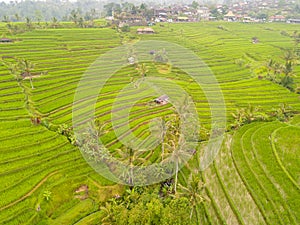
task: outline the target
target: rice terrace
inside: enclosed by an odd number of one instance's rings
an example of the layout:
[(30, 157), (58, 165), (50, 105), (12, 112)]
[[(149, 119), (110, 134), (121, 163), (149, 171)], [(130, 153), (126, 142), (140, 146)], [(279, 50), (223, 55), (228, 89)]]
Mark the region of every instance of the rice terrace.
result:
[[(107, 224), (277, 224), (300, 224), (300, 19), (300, 1), (280, 6), (280, 1), (252, 1), (274, 3), (287, 10), (297, 5), (298, 12), (284, 21), (272, 6), (265, 20), (257, 14), (257, 21), (248, 16), (238, 17), (233, 3), (227, 3), (225, 12), (218, 11), (214, 4), (204, 5), (197, 1), (186, 3), (166, 3), (158, 5), (101, 2), (103, 14), (91, 13), (84, 16), (84, 11), (74, 10), (65, 19), (58, 14), (51, 19), (47, 12), (42, 20), (14, 12), (12, 3), (2, 3), (2, 8), (7, 6), (7, 16), (0, 8), (0, 80), (0, 224), (74, 224), (78, 225)], [(191, 14), (172, 15), (172, 8), (190, 10)], [(209, 9), (207, 20), (202, 16), (205, 9)], [(194, 11), (200, 14), (193, 20)], [(47, 4), (37, 0), (34, 4)]]

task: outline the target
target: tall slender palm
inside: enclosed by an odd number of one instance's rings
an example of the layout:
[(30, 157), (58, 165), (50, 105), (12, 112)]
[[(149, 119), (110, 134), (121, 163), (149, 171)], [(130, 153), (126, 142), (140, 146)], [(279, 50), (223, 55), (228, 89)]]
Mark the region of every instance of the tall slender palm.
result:
[(52, 193), (51, 191), (47, 190), (46, 189), (43, 193), (43, 197), (48, 201), (50, 200)]
[(184, 164), (186, 163), (189, 156), (188, 152), (186, 148), (188, 147), (184, 137), (181, 135), (178, 140), (178, 142), (176, 145), (175, 141), (171, 140), (169, 140), (169, 143), (166, 143), (166, 148), (168, 149), (168, 153), (169, 157), (164, 161), (175, 164), (175, 171), (174, 190), (175, 194), (177, 190), (178, 179), (179, 165)]
[(293, 70), (293, 66), (292, 61), (287, 61), (285, 65), (283, 66), (282, 71), (285, 75), (286, 76), (292, 76), (294, 74)]
[(171, 120), (166, 117), (164, 117), (157, 122), (155, 124), (151, 129), (152, 134), (158, 139), (161, 144), (161, 158), (163, 161), (165, 152), (164, 150), (165, 148), (165, 144), (164, 142), (167, 135), (168, 130), (171, 126), (172, 124), (172, 120)]
[(142, 63), (142, 64), (137, 67), (139, 68), (137, 68), (142, 78), (144, 78), (149, 70), (148, 69), (145, 63)]
[(273, 67), (274, 63), (273, 59), (271, 59), (266, 63), (265, 67), (266, 65), (267, 71), (267, 76), (271, 77), (271, 72), (273, 71)]
[(74, 10), (72, 10), (70, 14), (70, 20), (74, 22), (76, 24), (77, 24), (79, 19), (79, 15), (78, 11)]
[(245, 108), (240, 108), (242, 109), (238, 109), (237, 108), (236, 113), (231, 113), (233, 117), (235, 120), (234, 124), (232, 124), (233, 129), (234, 128), (238, 128), (244, 124), (245, 116), (246, 112), (245, 114)]
[(25, 78), (28, 77), (30, 81), (31, 87), (33, 89), (34, 89), (32, 77), (32, 72), (34, 69), (35, 64), (34, 64), (28, 60), (26, 59), (20, 59), (19, 62), (19, 67), (21, 71), (21, 75)]
[(293, 50), (289, 49), (288, 49), (284, 51), (283, 59), (284, 59), (286, 63), (289, 62), (294, 62), (294, 61), (296, 58), (295, 52)]
[(14, 16), (16, 20), (16, 21), (20, 21), (21, 19), (20, 15), (17, 13), (15, 13)]
[(3, 17), (3, 22), (7, 23), (11, 21), (9, 21), (9, 16), (5, 15)]
[(30, 17), (25, 17), (26, 25), (29, 29), (30, 28), (32, 27), (32, 22)]
[(188, 198), (191, 206), (190, 216), (190, 220), (192, 219), (193, 213), (195, 214), (197, 222), (197, 224), (200, 224), (199, 218), (198, 205), (205, 200), (205, 199), (201, 193), (204, 188), (204, 183), (201, 181), (199, 172), (197, 171), (195, 171), (190, 174), (187, 185), (186, 187), (180, 184), (179, 185), (179, 193), (178, 191), (179, 196), (183, 196)]
[(58, 21), (56, 17), (52, 17), (52, 27), (55, 28), (58, 26)]
[(113, 224), (111, 223), (115, 222), (114, 214), (113, 209), (113, 203), (110, 203), (106, 202), (105, 207), (101, 206), (100, 208), (104, 213), (104, 215), (101, 220), (101, 224), (105, 225), (108, 224)]
[(121, 159), (126, 166), (123, 171), (123, 172), (120, 177), (120, 178), (131, 186), (133, 186), (135, 182), (134, 177), (134, 169), (135, 165), (140, 164), (145, 162), (145, 159), (141, 156), (146, 152), (142, 150), (135, 150), (130, 146), (128, 146), (124, 149), (118, 149), (116, 150)]

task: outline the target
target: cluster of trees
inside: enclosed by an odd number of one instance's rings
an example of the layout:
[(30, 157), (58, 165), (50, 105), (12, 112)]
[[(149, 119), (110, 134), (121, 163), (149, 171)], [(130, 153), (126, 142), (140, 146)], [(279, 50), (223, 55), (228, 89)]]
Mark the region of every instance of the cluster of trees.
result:
[(114, 2), (104, 5), (104, 12), (106, 16), (113, 16), (118, 19), (122, 19), (129, 15), (138, 15), (146, 19), (146, 20), (150, 20), (154, 15), (154, 10), (149, 8), (147, 4), (143, 3), (138, 6), (132, 3), (127, 2), (119, 4), (117, 3), (112, 3)]
[[(168, 158), (171, 158), (172, 165), (174, 176), (155, 185), (144, 187), (135, 186), (137, 179), (146, 179), (141, 175), (138, 177), (134, 176), (133, 167), (146, 162), (153, 152), (145, 156), (144, 150), (135, 150), (129, 145), (115, 151), (115, 153), (121, 161), (128, 166), (122, 172), (119, 178), (128, 184), (126, 192), (121, 195), (116, 196), (101, 205), (100, 209), (102, 213), (100, 219), (102, 224), (200, 224), (206, 222), (205, 210), (203, 208), (202, 202), (207, 200), (204, 193), (205, 186), (201, 179), (200, 173), (191, 165), (188, 167), (190, 172), (184, 182), (178, 182), (179, 170), (178, 166), (182, 159), (182, 152), (186, 142), (180, 133), (179, 117), (175, 115), (170, 115), (157, 122), (151, 130), (157, 137), (161, 143), (161, 149), (160, 156), (162, 161)], [(98, 156), (104, 160), (111, 169), (114, 167), (106, 156), (105, 150), (101, 150), (102, 146), (96, 144), (98, 138), (107, 132), (106, 125), (96, 119), (94, 128), (90, 126), (84, 133), (86, 134), (85, 138), (78, 140), (79, 145), (86, 150), (88, 154), (92, 155), (97, 157), (97, 152), (102, 153)], [(167, 171), (163, 169), (160, 171), (153, 171), (153, 175), (158, 177)], [(141, 65), (140, 71), (141, 77), (147, 73), (144, 65)], [(186, 176), (182, 172), (181, 176)]]
[(64, 23), (60, 23), (60, 20), (56, 17), (52, 17), (49, 21), (43, 22), (40, 18), (37, 22), (34, 18), (29, 17), (25, 17), (23, 23), (12, 23), (11, 20), (6, 19), (5, 22), (8, 30), (11, 35), (21, 33), (32, 30), (37, 28), (42, 29), (46, 28), (73, 27), (79, 27), (83, 28), (88, 27), (101, 27), (106, 26), (106, 23), (103, 23), (103, 21), (98, 21), (96, 24), (94, 20), (98, 18), (97, 13), (94, 8), (84, 14), (83, 16), (81, 9), (73, 9), (67, 16), (65, 20), (73, 22), (73, 25), (69, 23), (70, 24)]
[[(106, 27), (108, 24), (103, 20), (99, 20), (95, 21), (98, 17), (97, 12), (93, 9), (83, 15), (81, 10), (77, 9), (73, 9), (68, 15), (65, 20), (73, 22), (74, 23), (63, 23), (56, 17), (52, 17), (49, 21), (43, 22), (40, 20), (36, 21), (30, 17), (26, 17), (23, 19), (19, 19), (25, 21), (21, 23), (14, 23), (7, 19), (2, 21), (5, 21), (8, 33), (12, 35), (23, 33), (35, 29), (58, 28), (69, 28), (78, 27), (82, 28), (101, 27), (99, 28)], [(2, 36), (6, 36), (5, 32)]]
[[(24, 21), (26, 17), (30, 18), (33, 21), (51, 21), (54, 17), (59, 21), (68, 21), (72, 11), (80, 11), (81, 17), (86, 20), (90, 20), (92, 10), (98, 18), (105, 15), (110, 17), (114, 12), (115, 15), (123, 13), (131, 13), (132, 15), (139, 14), (143, 15), (148, 19), (153, 16), (153, 10), (148, 9), (147, 5), (157, 5), (153, 2), (148, 4), (143, 3), (139, 5), (128, 2), (123, 2), (117, 3), (113, 1), (86, 0), (70, 1), (57, 0), (35, 1), (27, 0), (29, 1), (11, 1), (8, 3), (0, 2), (0, 17), (4, 22), (15, 21)], [(255, 7), (248, 12), (249, 16), (261, 19), (267, 19), (270, 14), (281, 14), (281, 10), (288, 4), (289, 13), (289, 17), (297, 17), (300, 12), (300, 6), (299, 2), (292, 2), (281, 1), (277, 10), (272, 9), (268, 10), (261, 10), (257, 11)], [(228, 8), (232, 5), (232, 1), (224, 1), (222, 8), (216, 8), (216, 1), (211, 1), (206, 1), (205, 5), (209, 7), (211, 15), (219, 19), (223, 19), (224, 15), (228, 12)], [(185, 4), (190, 4), (189, 6), (195, 9), (199, 7), (199, 3), (196, 1), (186, 1)], [(166, 5), (177, 3), (173, 1), (163, 3)]]
[(205, 213), (202, 206), (202, 202), (206, 200), (204, 196), (204, 185), (202, 182), (198, 173), (190, 173), (186, 186), (180, 185), (178, 190), (176, 193), (169, 191), (170, 187), (168, 181), (161, 182), (160, 184), (146, 187), (134, 187), (128, 188), (122, 196), (116, 196), (103, 204), (99, 209), (102, 211), (101, 224), (187, 224), (200, 224), (208, 221), (205, 221)]
[(271, 112), (267, 113), (262, 111), (261, 107), (256, 107), (252, 105), (247, 106), (249, 107), (237, 109), (235, 113), (232, 113), (233, 119), (234, 117), (234, 121), (231, 125), (231, 129), (237, 129), (246, 124), (248, 124), (257, 121), (269, 121), (278, 120), (283, 122), (287, 122), (296, 112), (292, 109), (292, 107), (286, 104), (280, 104), (278, 108), (274, 108)]
[(29, 79), (30, 81), (31, 88), (34, 89), (33, 80), (33, 72), (35, 65), (35, 64), (28, 60), (23, 58), (13, 58), (14, 61), (8, 61), (2, 60), (2, 63), (10, 72), (16, 79), (19, 82), (24, 79)]
[(103, 6), (102, 2), (94, 0), (71, 1), (53, 0), (49, 0), (45, 1), (11, 1), (10, 3), (0, 2), (0, 16), (3, 22), (16, 21), (24, 21), (26, 17), (33, 21), (39, 22), (40, 21), (51, 21), (54, 17), (59, 21), (68, 21), (70, 15), (72, 11), (79, 11), (83, 18), (87, 19), (88, 21), (92, 13), (95, 16), (100, 17)]
[(286, 88), (293, 92), (295, 91), (295, 85), (293, 77), (295, 76), (294, 66), (298, 64), (299, 58), (299, 54), (296, 50), (297, 48), (293, 49), (288, 49), (284, 51), (284, 53), (282, 57), (284, 61), (283, 63), (277, 62), (275, 60), (271, 59), (267, 61), (263, 67), (263, 71), (266, 71), (266, 75), (264, 77), (268, 80), (269, 80)]

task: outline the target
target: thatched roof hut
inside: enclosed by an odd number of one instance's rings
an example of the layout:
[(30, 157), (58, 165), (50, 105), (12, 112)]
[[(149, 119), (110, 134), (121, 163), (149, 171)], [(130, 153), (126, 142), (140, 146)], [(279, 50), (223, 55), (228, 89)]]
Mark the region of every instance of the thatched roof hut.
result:
[(138, 34), (154, 34), (155, 32), (152, 28), (148, 27), (146, 28), (138, 28), (137, 31)]
[(169, 97), (167, 95), (163, 95), (159, 97), (154, 100), (154, 102), (158, 104), (163, 105), (167, 104), (169, 100)]
[(0, 42), (2, 43), (6, 43), (13, 42), (11, 39), (5, 38), (0, 38)]

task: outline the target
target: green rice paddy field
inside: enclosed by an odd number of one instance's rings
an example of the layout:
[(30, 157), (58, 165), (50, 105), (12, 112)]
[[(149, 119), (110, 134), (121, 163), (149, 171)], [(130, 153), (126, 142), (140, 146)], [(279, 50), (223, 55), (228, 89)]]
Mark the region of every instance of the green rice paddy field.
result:
[[(71, 144), (66, 137), (41, 125), (33, 125), (30, 119), (33, 112), (41, 116), (42, 120), (51, 123), (53, 127), (63, 125), (72, 126), (72, 105), (78, 82), (90, 65), (101, 55), (122, 44), (124, 40), (132, 43), (142, 40), (160, 40), (179, 44), (191, 50), (209, 66), (218, 81), (225, 99), (228, 128), (233, 121), (231, 113), (247, 105), (258, 106), (265, 112), (269, 112), (283, 102), (289, 105), (296, 111), (300, 111), (300, 96), (279, 85), (263, 79), (258, 79), (256, 72), (269, 59), (282, 60), (283, 48), (293, 48), (293, 38), (282, 35), (282, 30), (291, 34), (295, 31), (300, 31), (299, 25), (270, 23), (262, 24), (251, 24), (207, 22), (158, 25), (152, 27), (157, 33), (152, 35), (136, 35), (136, 28), (131, 28), (130, 34), (121, 34), (112, 28), (90, 29), (39, 29), (14, 36), (15, 43), (0, 43), (0, 57), (7, 60), (11, 57), (25, 58), (36, 64), (34, 74), (44, 74), (33, 78), (34, 89), (30, 88), (29, 80), (23, 80), (21, 87), (5, 66), (0, 63), (0, 224), (98, 224), (102, 215), (99, 205), (116, 194), (122, 194), (123, 187), (112, 182), (97, 174), (85, 161), (77, 147)], [(201, 174), (205, 187), (205, 194), (208, 201), (203, 202), (208, 223), (215, 224), (300, 224), (300, 116), (295, 116), (290, 122), (255, 122), (244, 126), (237, 130), (226, 133), (223, 145), (213, 164)], [(120, 90), (140, 75), (131, 65), (116, 72), (107, 82), (100, 94), (95, 109), (96, 115), (103, 123), (107, 124), (106, 131), (101, 138), (112, 150), (121, 146), (110, 123), (112, 105)], [(147, 74), (172, 80), (188, 92), (195, 103), (201, 123), (205, 128), (210, 129), (210, 108), (200, 87), (178, 68), (173, 68), (166, 73), (158, 73), (151, 64)], [(149, 135), (148, 126), (151, 119), (173, 113), (170, 104), (154, 107), (146, 106), (152, 99), (148, 97), (132, 107), (129, 123), (136, 136), (144, 138)], [(77, 196), (76, 189), (86, 183), (89, 187), (88, 197), (83, 199)], [(135, 97), (136, 92), (129, 92), (117, 102), (126, 108), (128, 100)], [(294, 78), (296, 86), (300, 86), (300, 65), (294, 67), (295, 73)], [(186, 167), (181, 172), (179, 181), (185, 184), (184, 176), (189, 173)], [(51, 200), (47, 201), (44, 195), (46, 191), (51, 191)], [(0, 33), (6, 31), (5, 24), (0, 23)], [(260, 41), (256, 44), (251, 43), (254, 36)], [(155, 154), (151, 157), (152, 161), (158, 160)], [(138, 94), (147, 94), (147, 89)], [(120, 126), (126, 125), (119, 120)], [(120, 34), (126, 37), (122, 41)]]

